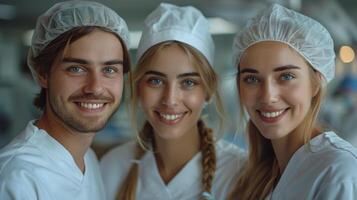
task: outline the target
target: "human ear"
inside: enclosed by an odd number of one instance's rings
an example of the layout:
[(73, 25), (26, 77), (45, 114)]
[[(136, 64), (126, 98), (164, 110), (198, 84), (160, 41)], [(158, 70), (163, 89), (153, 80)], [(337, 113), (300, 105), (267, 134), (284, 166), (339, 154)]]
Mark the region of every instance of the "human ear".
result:
[(48, 76), (47, 74), (42, 72), (43, 73), (39, 73), (38, 71), (37, 76), (37, 78), (39, 83), (42, 88), (48, 88)]

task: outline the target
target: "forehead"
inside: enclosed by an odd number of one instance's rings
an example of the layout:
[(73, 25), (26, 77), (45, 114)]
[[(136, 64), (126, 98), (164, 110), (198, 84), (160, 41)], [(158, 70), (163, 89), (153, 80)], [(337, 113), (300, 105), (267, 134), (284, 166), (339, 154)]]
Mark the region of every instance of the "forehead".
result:
[(144, 67), (146, 72), (147, 71), (149, 70), (158, 71), (165, 74), (169, 76), (170, 75), (175, 76), (183, 73), (196, 72), (197, 72), (197, 70), (188, 54), (187, 54), (183, 48), (175, 44), (171, 44), (171, 45), (158, 49), (150, 61)]
[(117, 58), (119, 57), (123, 57), (123, 47), (118, 37), (113, 34), (99, 29), (95, 29), (95, 30), (73, 42), (66, 47), (64, 51), (64, 56), (72, 56), (82, 58), (99, 58), (104, 60), (109, 59)]
[(278, 67), (291, 65), (300, 67), (305, 68), (309, 67), (307, 63), (303, 57), (291, 47), (286, 44), (280, 42), (272, 41), (262, 41), (264, 42), (259, 42), (249, 47), (243, 54), (239, 66), (241, 69), (246, 67), (264, 70), (272, 70)]

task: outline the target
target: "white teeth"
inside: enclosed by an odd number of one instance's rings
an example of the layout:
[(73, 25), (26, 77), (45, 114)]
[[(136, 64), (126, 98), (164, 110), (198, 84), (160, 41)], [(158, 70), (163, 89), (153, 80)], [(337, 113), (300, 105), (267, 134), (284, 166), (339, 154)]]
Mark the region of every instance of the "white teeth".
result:
[(161, 114), (160, 112), (160, 116), (167, 120), (171, 120), (169, 121), (175, 120), (181, 117), (183, 114), (172, 115), (170, 114)]
[(260, 112), (262, 116), (263, 115), (265, 117), (269, 118), (273, 118), (278, 116), (284, 112), (284, 110), (280, 110), (282, 111), (270, 112)]
[(81, 102), (80, 105), (80, 106), (85, 108), (88, 109), (97, 109), (103, 107), (104, 104), (102, 103), (85, 103)]

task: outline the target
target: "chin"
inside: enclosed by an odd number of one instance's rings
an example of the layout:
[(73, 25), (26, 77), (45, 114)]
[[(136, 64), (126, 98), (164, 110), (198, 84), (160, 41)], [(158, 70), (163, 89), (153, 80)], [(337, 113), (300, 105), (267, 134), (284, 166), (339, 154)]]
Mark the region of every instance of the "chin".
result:
[(165, 140), (173, 140), (178, 139), (182, 137), (181, 131), (165, 131), (161, 132), (165, 134), (158, 134), (157, 132), (157, 137), (158, 137)]

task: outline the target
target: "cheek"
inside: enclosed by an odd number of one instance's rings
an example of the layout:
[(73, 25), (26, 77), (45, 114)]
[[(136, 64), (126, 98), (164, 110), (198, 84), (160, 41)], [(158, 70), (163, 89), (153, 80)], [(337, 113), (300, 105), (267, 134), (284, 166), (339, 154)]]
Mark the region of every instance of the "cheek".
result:
[(298, 84), (294, 86), (287, 88), (285, 92), (284, 91), (285, 96), (285, 100), (289, 102), (289, 104), (294, 105), (304, 105), (308, 107), (310, 107), (310, 103), (312, 98), (312, 93), (311, 88), (312, 87), (307, 84)]
[(124, 86), (124, 83), (123, 78), (119, 78), (114, 80), (109, 80), (104, 83), (106, 87), (107, 88), (113, 92), (113, 93), (117, 94), (121, 94), (123, 90)]
[(140, 83), (138, 87), (137, 94), (139, 102), (143, 109), (149, 108), (159, 103), (160, 101), (160, 95), (161, 95), (159, 91), (155, 89), (150, 88), (145, 86), (145, 84)]
[(183, 95), (184, 96), (183, 100), (184, 104), (192, 110), (196, 109), (200, 109), (201, 110), (206, 100), (206, 93), (205, 95), (204, 91), (198, 91), (194, 92), (190, 92)]
[(252, 87), (251, 89), (249, 88), (241, 87), (239, 93), (240, 100), (243, 106), (245, 107), (249, 107), (255, 105), (256, 99), (256, 92)]

